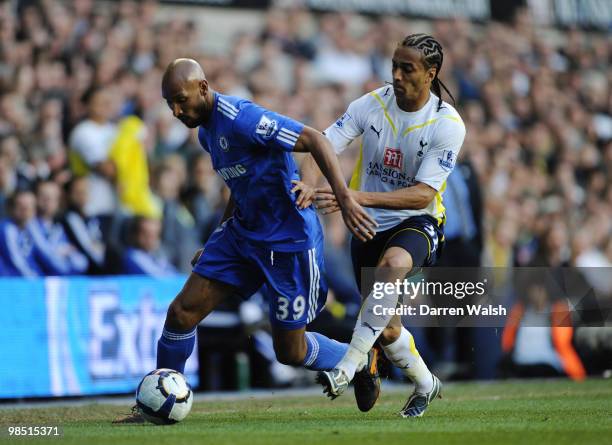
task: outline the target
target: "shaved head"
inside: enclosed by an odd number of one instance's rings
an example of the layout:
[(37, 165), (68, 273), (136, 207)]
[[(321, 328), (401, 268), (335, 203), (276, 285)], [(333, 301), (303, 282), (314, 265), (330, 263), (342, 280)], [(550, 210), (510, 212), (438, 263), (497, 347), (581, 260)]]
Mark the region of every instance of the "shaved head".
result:
[(190, 128), (195, 128), (206, 121), (212, 107), (213, 95), (205, 76), (203, 69), (197, 61), (187, 58), (179, 58), (170, 63), (166, 69), (162, 81), (162, 94), (176, 118)]
[(206, 79), (203, 69), (197, 61), (187, 58), (178, 58), (169, 64), (164, 74), (162, 82), (162, 90), (167, 83), (178, 82), (200, 81)]

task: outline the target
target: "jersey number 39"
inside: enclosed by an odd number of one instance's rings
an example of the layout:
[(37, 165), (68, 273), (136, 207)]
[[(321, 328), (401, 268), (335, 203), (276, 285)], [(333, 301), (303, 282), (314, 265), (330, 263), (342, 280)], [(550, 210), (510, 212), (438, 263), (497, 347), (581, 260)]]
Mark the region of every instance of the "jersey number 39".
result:
[(286, 320), (289, 316), (291, 310), (292, 315), (293, 320), (298, 320), (303, 316), (305, 309), (305, 298), (301, 295), (300, 295), (294, 299), (291, 305), (291, 309), (290, 308), (290, 301), (288, 298), (281, 296), (278, 297), (277, 309), (276, 316), (278, 320)]

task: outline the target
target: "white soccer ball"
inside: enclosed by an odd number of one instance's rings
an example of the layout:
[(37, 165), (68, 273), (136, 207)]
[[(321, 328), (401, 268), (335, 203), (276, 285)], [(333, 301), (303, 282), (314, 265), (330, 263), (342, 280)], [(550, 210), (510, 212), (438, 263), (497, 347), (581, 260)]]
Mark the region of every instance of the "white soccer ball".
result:
[(139, 409), (144, 418), (149, 421), (156, 424), (172, 424), (182, 420), (189, 414), (193, 401), (193, 394), (191, 388), (183, 374), (175, 370), (162, 368), (152, 371), (144, 377), (137, 388), (136, 397), (136, 401)]

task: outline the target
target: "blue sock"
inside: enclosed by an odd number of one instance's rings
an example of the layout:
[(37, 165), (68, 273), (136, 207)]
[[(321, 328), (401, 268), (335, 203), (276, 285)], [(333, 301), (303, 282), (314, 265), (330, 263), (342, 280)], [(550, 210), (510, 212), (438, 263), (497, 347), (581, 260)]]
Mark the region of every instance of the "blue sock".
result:
[(303, 363), (306, 368), (313, 370), (331, 370), (338, 364), (345, 354), (348, 348), (348, 344), (339, 342), (331, 339), (321, 334), (313, 332), (306, 332), (305, 335), (307, 346), (307, 352)]
[(173, 369), (182, 373), (184, 372), (185, 362), (191, 354), (195, 345), (196, 333), (196, 328), (190, 331), (184, 331), (172, 330), (164, 327), (162, 335), (158, 341), (157, 350), (157, 368), (166, 368)]

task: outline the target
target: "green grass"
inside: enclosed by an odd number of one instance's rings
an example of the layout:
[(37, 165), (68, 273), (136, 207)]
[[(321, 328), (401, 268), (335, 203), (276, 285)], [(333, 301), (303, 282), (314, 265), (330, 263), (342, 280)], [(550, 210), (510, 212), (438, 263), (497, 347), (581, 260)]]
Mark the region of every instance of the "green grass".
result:
[(112, 426), (110, 420), (127, 409), (116, 406), (93, 404), (88, 406), (0, 411), (2, 430), (0, 443), (7, 443), (6, 426), (16, 424), (63, 425), (64, 438), (10, 439), (14, 443), (121, 444), (177, 445), (182, 444), (284, 444), (347, 444), (354, 445), (377, 444), (473, 444), (477, 445), (494, 444), (612, 444), (612, 380), (591, 380), (580, 384), (567, 381), (545, 381), (448, 385), (443, 391), (444, 399), (435, 401), (422, 419), (402, 419), (395, 414), (404, 402), (405, 394), (396, 391), (384, 393), (373, 411), (367, 414), (360, 413), (355, 406), (352, 393), (331, 402), (321, 396), (291, 397), (196, 403), (185, 422), (170, 426)]

